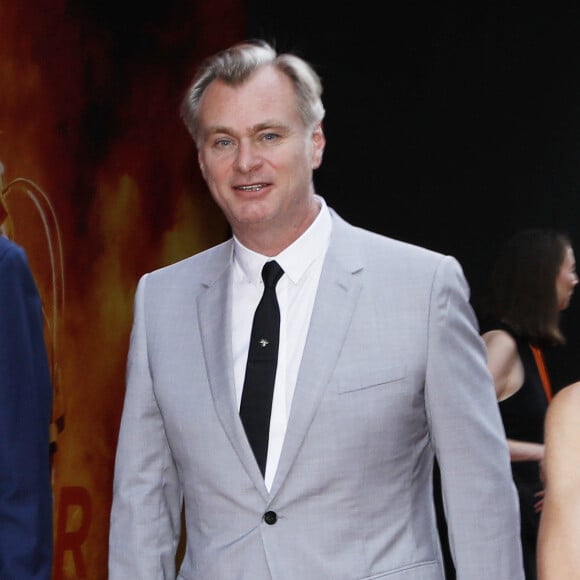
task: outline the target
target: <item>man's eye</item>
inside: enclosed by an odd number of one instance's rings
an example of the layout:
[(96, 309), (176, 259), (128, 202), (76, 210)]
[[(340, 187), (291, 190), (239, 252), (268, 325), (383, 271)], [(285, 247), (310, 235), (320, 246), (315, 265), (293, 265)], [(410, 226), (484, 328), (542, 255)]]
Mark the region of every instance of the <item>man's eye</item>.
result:
[(219, 147), (225, 147), (232, 143), (230, 139), (223, 138), (221, 139), (216, 140), (215, 145)]
[(279, 136), (278, 134), (274, 133), (266, 133), (262, 135), (261, 139), (264, 141), (271, 141), (276, 140)]

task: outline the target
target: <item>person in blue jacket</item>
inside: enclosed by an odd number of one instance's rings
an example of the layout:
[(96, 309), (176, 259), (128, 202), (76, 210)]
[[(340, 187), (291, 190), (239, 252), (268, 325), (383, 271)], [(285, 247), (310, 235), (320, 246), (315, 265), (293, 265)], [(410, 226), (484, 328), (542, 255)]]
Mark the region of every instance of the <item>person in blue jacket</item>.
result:
[(44, 333), (41, 299), (24, 249), (6, 237), (0, 234), (0, 578), (19, 580), (49, 580), (51, 576), (53, 545), (53, 527), (49, 435), (52, 399), (52, 387)]

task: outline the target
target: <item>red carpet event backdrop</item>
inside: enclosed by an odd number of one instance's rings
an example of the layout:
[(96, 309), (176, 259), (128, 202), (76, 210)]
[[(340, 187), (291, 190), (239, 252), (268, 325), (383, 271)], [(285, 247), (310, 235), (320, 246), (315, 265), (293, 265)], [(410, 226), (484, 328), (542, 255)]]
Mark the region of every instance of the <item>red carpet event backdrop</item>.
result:
[(108, 530), (114, 455), (123, 396), (126, 355), (132, 319), (133, 296), (139, 276), (149, 270), (175, 261), (225, 239), (228, 234), (227, 224), (209, 197), (198, 171), (193, 143), (179, 118), (178, 109), (184, 91), (201, 57), (244, 37), (246, 6), (237, 0), (189, 1), (136, 4), (91, 0), (0, 0), (0, 221), (5, 233), (25, 248), (43, 300), (46, 336), (54, 388), (53, 422), (51, 426), (54, 504), (54, 579), (106, 579)]

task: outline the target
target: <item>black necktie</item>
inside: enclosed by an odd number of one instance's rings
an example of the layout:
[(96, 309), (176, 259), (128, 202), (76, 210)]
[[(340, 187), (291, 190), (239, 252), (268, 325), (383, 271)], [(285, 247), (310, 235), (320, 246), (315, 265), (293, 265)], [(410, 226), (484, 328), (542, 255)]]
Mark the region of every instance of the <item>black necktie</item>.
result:
[(277, 365), (279, 338), (280, 315), (275, 286), (284, 272), (276, 261), (268, 261), (263, 268), (264, 292), (255, 312), (251, 335), (240, 409), (240, 416), (249, 441), (263, 476), (264, 476), (266, 463), (272, 399)]

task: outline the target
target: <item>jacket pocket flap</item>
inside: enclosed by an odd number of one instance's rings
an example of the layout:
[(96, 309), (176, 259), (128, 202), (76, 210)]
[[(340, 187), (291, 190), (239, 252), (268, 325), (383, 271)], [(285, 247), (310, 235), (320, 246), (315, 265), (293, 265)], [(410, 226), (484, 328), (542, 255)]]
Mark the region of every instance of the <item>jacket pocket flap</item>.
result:
[(347, 371), (343, 371), (337, 376), (338, 392), (349, 392), (373, 387), (399, 381), (405, 378), (405, 369), (404, 365), (396, 365), (394, 366), (377, 368), (373, 369), (359, 367), (350, 369)]

